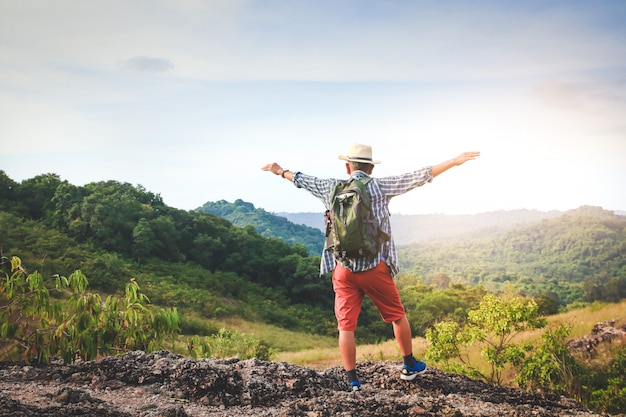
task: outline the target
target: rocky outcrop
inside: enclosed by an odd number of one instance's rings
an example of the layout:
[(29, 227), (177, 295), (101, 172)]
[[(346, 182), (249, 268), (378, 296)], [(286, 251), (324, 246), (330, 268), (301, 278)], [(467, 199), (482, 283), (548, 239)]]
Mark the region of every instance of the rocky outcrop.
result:
[(399, 379), (400, 362), (358, 362), (363, 389), (360, 393), (348, 391), (343, 370), (337, 367), (319, 371), (305, 367), (282, 363), (251, 360), (190, 359), (165, 351), (153, 353), (132, 352), (119, 357), (108, 357), (101, 360), (71, 364), (55, 363), (44, 366), (28, 366), (0, 363), (0, 416), (105, 416), (109, 417), (146, 416), (182, 417), (189, 416), (269, 416), (300, 417), (345, 416), (438, 416), (445, 417), (490, 416), (543, 417), (552, 416), (598, 417), (570, 399), (554, 395), (530, 393), (520, 390), (493, 386), (461, 376), (432, 369), (411, 383)]
[(591, 334), (585, 336), (581, 338), (575, 339), (568, 341), (567, 345), (572, 352), (580, 354), (585, 357), (592, 358), (596, 355), (598, 347), (603, 344), (610, 343), (616, 340), (626, 340), (626, 325), (619, 327), (616, 326), (616, 320), (615, 319), (597, 323), (593, 328)]

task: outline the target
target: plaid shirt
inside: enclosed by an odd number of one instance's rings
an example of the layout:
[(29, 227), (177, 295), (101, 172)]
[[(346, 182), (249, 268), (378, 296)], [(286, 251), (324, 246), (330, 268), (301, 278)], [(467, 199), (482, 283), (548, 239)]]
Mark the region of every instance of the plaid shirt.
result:
[[(348, 263), (344, 266), (354, 272), (366, 271), (376, 267), (382, 259), (387, 263), (394, 278), (398, 272), (398, 262), (396, 248), (391, 231), (388, 206), (392, 197), (402, 194), (433, 180), (431, 166), (419, 170), (395, 176), (376, 178), (369, 182), (366, 187), (371, 197), (373, 215), (378, 221), (382, 230), (390, 235), (391, 239), (382, 245), (375, 259), (363, 258), (350, 259)], [(295, 172), (293, 179), (294, 185), (299, 188), (303, 188), (322, 201), (327, 210), (330, 208), (330, 200), (332, 192), (339, 179), (322, 179), (299, 172)], [(322, 254), (320, 269), (321, 276), (334, 270), (336, 261), (332, 252), (325, 247)], [(368, 175), (361, 171), (352, 172), (351, 178), (362, 178)]]

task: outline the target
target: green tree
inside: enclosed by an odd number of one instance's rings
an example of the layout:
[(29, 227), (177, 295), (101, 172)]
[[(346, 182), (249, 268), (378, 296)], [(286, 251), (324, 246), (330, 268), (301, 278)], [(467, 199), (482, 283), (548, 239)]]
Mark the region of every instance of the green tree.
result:
[(88, 235), (102, 248), (109, 251), (115, 251), (125, 254), (131, 254), (132, 242), (132, 234), (135, 227), (140, 218), (145, 217), (147, 213), (138, 197), (138, 191), (129, 184), (121, 184), (114, 181), (88, 184), (89, 195), (84, 198), (81, 205), (81, 218), (87, 223), (89, 230)]
[(87, 226), (87, 222), (82, 219), (81, 214), (81, 203), (83, 199), (87, 194), (87, 190), (83, 187), (79, 187), (63, 181), (56, 189), (51, 201), (53, 205), (52, 225), (62, 231), (68, 233), (72, 236), (82, 240), (86, 239)]
[(14, 207), (15, 197), (15, 191), (19, 184), (6, 175), (6, 173), (2, 170), (0, 170), (0, 210), (11, 211), (16, 207)]
[(52, 216), (54, 209), (52, 199), (57, 188), (61, 183), (60, 177), (56, 174), (43, 174), (23, 181), (15, 190), (15, 199), (18, 206), (18, 213), (24, 217), (36, 220), (48, 218)]
[(442, 320), (455, 317), (460, 311), (466, 314), (469, 305), (461, 298), (453, 296), (443, 291), (432, 291), (421, 296), (415, 305), (406, 311), (412, 327), (413, 333), (420, 336), (424, 336), (427, 330), (435, 323)]
[(170, 217), (165, 215), (160, 215), (151, 220), (149, 224), (154, 236), (155, 244), (152, 250), (153, 255), (163, 260), (177, 262), (180, 254), (178, 243), (179, 243), (179, 234), (174, 223)]
[(157, 244), (157, 240), (155, 239), (155, 235), (148, 220), (144, 218), (141, 218), (133, 230), (133, 253), (137, 262), (139, 264), (152, 253)]
[(616, 303), (620, 301), (621, 299), (626, 298), (626, 277), (622, 278), (614, 277), (607, 281), (603, 288), (604, 297), (604, 301)]
[(545, 293), (535, 298), (535, 302), (537, 303), (540, 315), (553, 315), (558, 313), (560, 305), (558, 295), (552, 292), (548, 293)]
[(170, 214), (179, 233), (179, 249), (188, 259), (199, 264), (211, 271), (216, 271), (218, 268), (223, 270), (222, 263), (230, 249), (230, 233), (232, 226), (227, 220), (208, 213), (176, 211)]
[[(456, 372), (460, 371), (474, 377), (479, 377), (492, 384), (501, 384), (504, 369), (508, 363), (518, 367), (525, 358), (525, 352), (529, 351), (532, 347), (526, 344), (517, 344), (513, 341), (519, 333), (526, 330), (544, 327), (547, 322), (538, 314), (538, 307), (534, 300), (530, 300), (520, 297), (513, 297), (501, 298), (493, 294), (486, 294), (477, 309), (469, 310), (467, 322), (462, 328), (458, 323), (442, 322), (438, 323), (426, 333), (429, 344), (427, 358), (442, 363)], [(487, 374), (470, 362), (467, 350), (469, 345), (479, 346), (481, 355), (490, 366), (490, 370)], [(457, 359), (454, 363), (450, 359)]]

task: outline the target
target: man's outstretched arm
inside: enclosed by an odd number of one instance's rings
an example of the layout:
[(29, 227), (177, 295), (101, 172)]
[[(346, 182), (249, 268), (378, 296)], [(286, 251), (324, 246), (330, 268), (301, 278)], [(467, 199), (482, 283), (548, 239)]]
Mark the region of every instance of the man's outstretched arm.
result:
[(475, 152), (465, 152), (454, 158), (439, 164), (432, 166), (432, 176), (435, 177), (453, 167), (461, 165), (469, 160), (473, 160), (480, 156), (480, 152), (473, 151)]

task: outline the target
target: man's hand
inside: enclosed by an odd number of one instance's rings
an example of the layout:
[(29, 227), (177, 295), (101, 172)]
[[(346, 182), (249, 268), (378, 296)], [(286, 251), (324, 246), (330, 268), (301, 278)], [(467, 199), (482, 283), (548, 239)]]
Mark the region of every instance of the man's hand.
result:
[(473, 150), (472, 152), (465, 152), (461, 154), (455, 158), (451, 159), (440, 164), (434, 165), (432, 167), (432, 174), (434, 178), (452, 167), (461, 165), (467, 161), (476, 159), (481, 153)]
[(470, 152), (465, 152), (455, 158), (454, 159), (456, 166), (461, 165), (466, 162), (470, 160), (473, 160), (480, 156), (480, 152), (474, 151)]
[(280, 175), (284, 172), (283, 171), (282, 167), (278, 164), (274, 162), (261, 167), (263, 168), (260, 168), (264, 171), (269, 171), (275, 174), (276, 175)]

